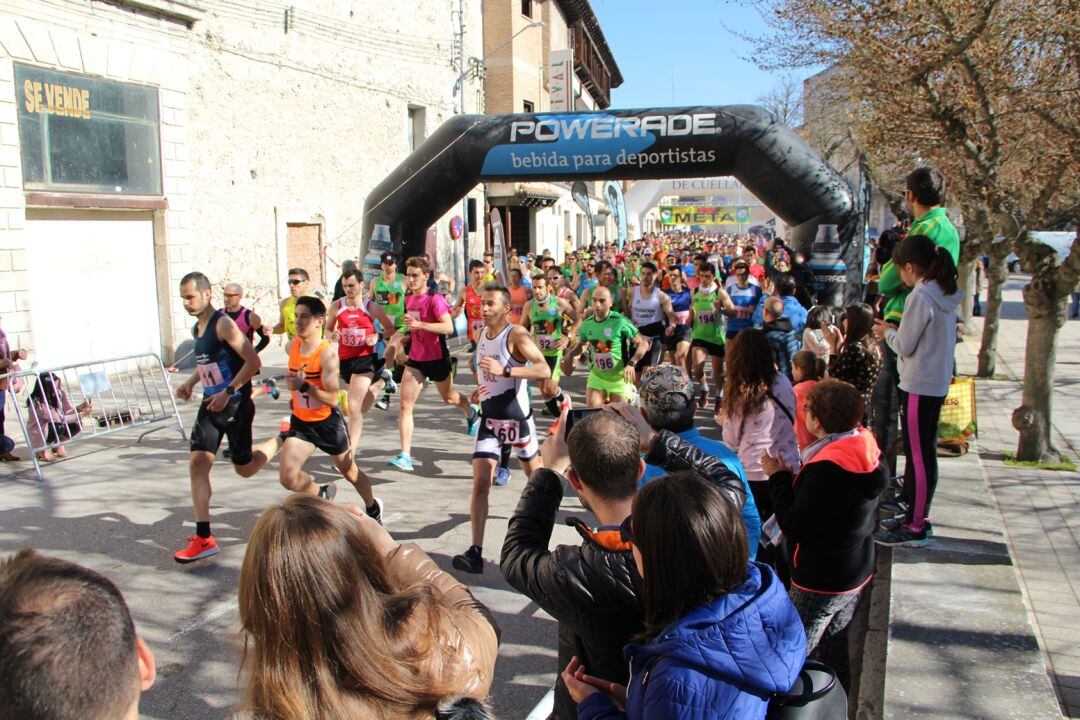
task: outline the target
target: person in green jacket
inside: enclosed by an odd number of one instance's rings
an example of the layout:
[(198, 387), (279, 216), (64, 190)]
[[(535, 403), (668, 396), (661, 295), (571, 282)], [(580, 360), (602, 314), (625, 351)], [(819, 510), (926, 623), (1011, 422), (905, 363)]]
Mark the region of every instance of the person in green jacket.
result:
[[(944, 204), (945, 179), (938, 169), (922, 165), (906, 176), (906, 201), (910, 214), (916, 219), (908, 231), (908, 236), (923, 235), (929, 238), (937, 245), (945, 248), (951, 255), (955, 264), (959, 262), (959, 235), (949, 219)], [(878, 284), (878, 291), (887, 298), (884, 310), (884, 320), (899, 325), (903, 313), (905, 301), (911, 289), (904, 284), (893, 262), (889, 260), (883, 266)]]

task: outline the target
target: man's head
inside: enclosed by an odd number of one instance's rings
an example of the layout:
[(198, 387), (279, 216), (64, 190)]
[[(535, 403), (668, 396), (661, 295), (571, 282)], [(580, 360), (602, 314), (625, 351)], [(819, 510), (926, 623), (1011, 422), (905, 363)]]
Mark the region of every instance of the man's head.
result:
[(357, 264), (355, 260), (351, 259), (345, 259), (341, 264), (341, 269), (342, 275), (348, 270), (353, 270), (357, 269)]
[(343, 267), (341, 279), (342, 281), (342, 288), (347, 298), (354, 300), (362, 296), (363, 287), (361, 273), (355, 266), (348, 268)]
[(492, 253), (485, 253), (483, 258), (483, 262), (486, 268), (489, 270), (493, 267), (494, 258)]
[(641, 284), (645, 287), (650, 289), (653, 285), (656, 277), (657, 269), (656, 265), (650, 261), (641, 264)]
[(697, 276), (700, 282), (703, 287), (709, 287), (714, 283), (716, 276), (716, 268), (712, 263), (706, 262), (702, 262), (698, 265), (697, 272)]
[(396, 270), (397, 266), (397, 260), (395, 255), (391, 252), (384, 252), (380, 258), (381, 268), (384, 274), (389, 275), (393, 274)]
[(421, 294), (427, 292), (427, 282), (429, 270), (429, 264), (426, 258), (422, 256), (415, 256), (409, 258), (406, 262), (405, 276), (408, 291), (414, 294)]
[(180, 282), (180, 293), (186, 313), (196, 317), (200, 315), (210, 306), (211, 286), (209, 279), (202, 272), (190, 272), (183, 277)]
[(553, 266), (546, 269), (546, 277), (549, 288), (549, 291), (556, 291), (563, 286), (564, 277), (557, 267)]
[(941, 172), (936, 168), (928, 166), (920, 166), (910, 173), (905, 179), (906, 191), (906, 202), (913, 215), (919, 214), (944, 203), (945, 187), (945, 179)]
[(231, 312), (235, 312), (240, 310), (243, 293), (242, 287), (237, 283), (227, 283), (223, 289), (225, 309)]
[(548, 279), (545, 275), (539, 274), (533, 278), (532, 292), (534, 300), (538, 303), (545, 303), (549, 296), (549, 284)]
[(763, 308), (763, 318), (766, 323), (770, 323), (774, 322), (782, 316), (784, 310), (784, 306), (782, 300), (775, 296), (770, 296), (764, 301)]
[(789, 296), (794, 296), (797, 288), (796, 282), (793, 276), (789, 273), (785, 272), (778, 277), (775, 282), (775, 288), (778, 295), (782, 297)]
[(748, 282), (749, 274), (749, 264), (744, 259), (740, 258), (732, 263), (731, 268), (732, 273), (735, 275), (739, 283), (744, 285)]
[(298, 298), (308, 293), (310, 286), (310, 280), (308, 272), (302, 268), (293, 268), (288, 271), (288, 283), (291, 295)]
[(694, 424), (695, 403), (693, 382), (684, 368), (668, 364), (648, 368), (642, 377), (639, 394), (646, 418), (651, 426), (657, 430), (665, 429), (675, 433), (691, 429)]
[(0, 565), (0, 717), (23, 720), (123, 720), (138, 718), (138, 696), (154, 683), (156, 665), (151, 650), (137, 637), (130, 613), (119, 590), (108, 579), (84, 567), (23, 548)]
[(613, 303), (611, 291), (603, 285), (599, 285), (593, 289), (591, 296), (591, 303), (593, 307), (595, 319), (602, 322), (608, 317), (612, 309)]
[(583, 504), (588, 508), (592, 509), (592, 500), (613, 501), (626, 500), (633, 497), (637, 487), (637, 483), (644, 471), (644, 464), (640, 455), (640, 437), (636, 427), (614, 412), (602, 411), (587, 416), (573, 427), (567, 439), (567, 446), (571, 467), (567, 473), (568, 480), (581, 497)]
[(481, 297), (481, 315), (486, 325), (490, 328), (502, 328), (508, 321), (511, 299), (509, 290), (505, 287), (491, 283), (486, 286)]
[(326, 307), (320, 298), (312, 296), (304, 296), (297, 299), (295, 309), (295, 317), (298, 337), (306, 340), (315, 337), (321, 337), (326, 315)]
[(469, 277), (471, 284), (475, 287), (479, 287), (483, 281), (486, 270), (484, 262), (479, 260), (471, 260), (469, 266)]

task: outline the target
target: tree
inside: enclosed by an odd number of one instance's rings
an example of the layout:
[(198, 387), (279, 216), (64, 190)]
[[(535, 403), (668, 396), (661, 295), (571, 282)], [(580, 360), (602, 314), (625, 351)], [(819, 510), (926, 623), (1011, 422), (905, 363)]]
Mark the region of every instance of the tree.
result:
[[(1080, 206), (1080, 180), (1076, 170), (1080, 144), (1074, 110), (1080, 97), (1077, 70), (1080, 65), (1080, 7), (1070, 0), (975, 0), (928, 0), (922, 3), (882, 0), (762, 0), (756, 4), (776, 32), (755, 41), (760, 65), (770, 69), (837, 64), (845, 74), (855, 137), (875, 162), (906, 153), (940, 166), (950, 180), (952, 203), (968, 209), (993, 255), (1014, 247), (1034, 276), (1023, 293), (1029, 318), (1022, 406), (1013, 417), (1020, 434), (1018, 456), (1024, 459), (1053, 459), (1056, 453), (1050, 441), (1051, 394), (1057, 331), (1064, 322), (1065, 300), (1080, 276), (1080, 246), (1059, 265), (1052, 250), (1030, 239), (1030, 231), (1061, 223), (1075, 227)], [(991, 240), (999, 234), (1006, 238), (1004, 246)], [(998, 275), (992, 263), (992, 280)]]
[(801, 86), (790, 76), (786, 75), (781, 77), (777, 83), (768, 93), (756, 97), (757, 104), (773, 113), (779, 123), (787, 127), (796, 128), (802, 121), (802, 109)]

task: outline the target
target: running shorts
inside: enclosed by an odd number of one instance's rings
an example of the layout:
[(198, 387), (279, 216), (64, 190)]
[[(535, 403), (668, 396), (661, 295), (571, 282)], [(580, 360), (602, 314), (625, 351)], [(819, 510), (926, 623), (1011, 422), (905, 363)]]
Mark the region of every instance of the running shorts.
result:
[(362, 356), (340, 360), (340, 377), (347, 386), (354, 375), (373, 374), (376, 370), (376, 358), (374, 354), (370, 354)]
[(650, 346), (649, 350), (644, 357), (635, 364), (635, 368), (639, 375), (647, 368), (658, 365), (664, 348), (664, 336), (644, 336), (650, 342)]
[(561, 362), (563, 358), (563, 354), (561, 350), (557, 355), (549, 356), (545, 356), (545, 360), (551, 371), (551, 379), (557, 383), (558, 383), (561, 377)]
[(706, 350), (710, 356), (720, 358), (725, 358), (726, 345), (713, 343), (702, 339), (693, 339), (691, 345), (693, 347), (700, 347)]
[(501, 451), (504, 446), (511, 446), (520, 461), (527, 462), (536, 457), (539, 451), (539, 446), (534, 418), (531, 415), (525, 419), (501, 419), (481, 417), (474, 448), (473, 459), (484, 459), (499, 460)]
[(190, 450), (217, 453), (223, 438), (227, 438), (231, 452), (231, 460), (234, 465), (245, 465), (252, 460), (252, 424), (255, 414), (255, 407), (249, 392), (243, 392), (232, 397), (221, 412), (209, 412), (205, 401), (200, 404), (194, 424), (191, 430)]
[(411, 359), (407, 361), (406, 366), (416, 369), (425, 377), (436, 383), (445, 380), (450, 376), (452, 369), (451, 361), (449, 356), (444, 354), (442, 358), (429, 361), (416, 361)]
[(339, 407), (334, 407), (328, 417), (320, 421), (311, 422), (300, 420), (294, 414), (290, 420), (290, 430), (283, 435), (285, 439), (294, 437), (312, 444), (317, 448), (328, 455), (335, 456), (346, 452), (349, 448), (349, 441), (346, 424)]
[(677, 325), (673, 335), (665, 338), (665, 348), (670, 351), (674, 352), (678, 343), (683, 342), (691, 342), (692, 338), (692, 324), (685, 324), (683, 325)]
[(632, 386), (620, 377), (618, 380), (607, 380), (600, 377), (591, 371), (588, 376), (587, 388), (592, 389), (601, 390), (607, 393), (621, 396), (628, 399), (631, 395)]

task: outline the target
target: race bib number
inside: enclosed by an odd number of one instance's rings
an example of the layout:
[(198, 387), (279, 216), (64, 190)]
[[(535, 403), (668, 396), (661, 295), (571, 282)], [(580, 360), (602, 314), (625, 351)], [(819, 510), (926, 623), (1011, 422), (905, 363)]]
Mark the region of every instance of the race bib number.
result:
[(690, 314), (688, 310), (686, 311), (675, 311), (676, 325), (684, 325), (690, 323)]
[(365, 329), (361, 328), (346, 328), (341, 330), (341, 345), (347, 347), (361, 347), (365, 344), (367, 335)]
[(713, 312), (697, 312), (697, 318), (700, 323), (708, 325), (711, 324), (715, 324), (717, 316), (717, 313)]
[(604, 371), (611, 371), (616, 369), (616, 361), (611, 353), (593, 353), (592, 360), (594, 369)]
[(485, 424), (487, 428), (498, 440), (502, 444), (512, 444), (518, 442), (521, 436), (520, 431), (521, 421), (517, 420), (489, 419), (485, 419)]
[(223, 385), (225, 381), (219, 365), (215, 363), (209, 364), (200, 364), (196, 366), (200, 384), (206, 389)]
[(537, 344), (540, 350), (545, 351), (555, 350), (557, 347), (557, 340), (551, 335), (538, 335), (536, 338)]

